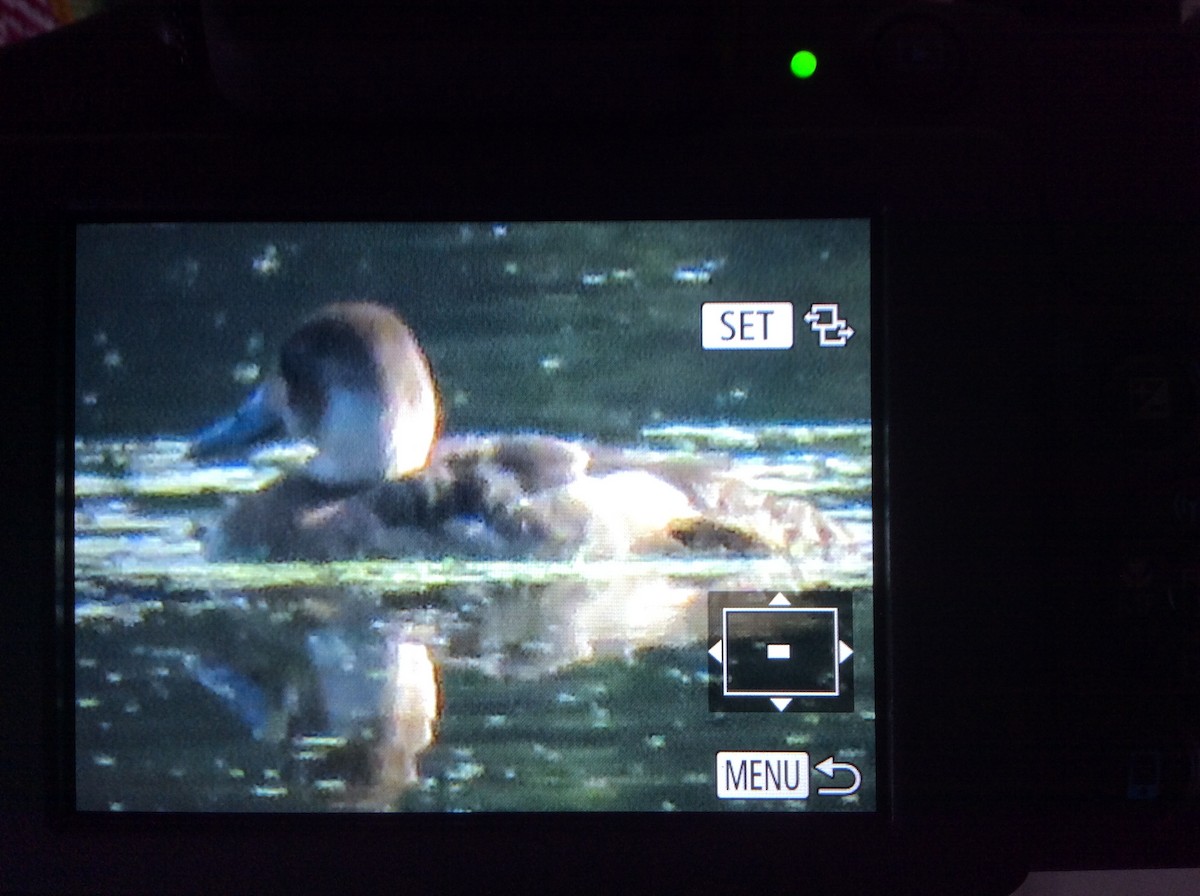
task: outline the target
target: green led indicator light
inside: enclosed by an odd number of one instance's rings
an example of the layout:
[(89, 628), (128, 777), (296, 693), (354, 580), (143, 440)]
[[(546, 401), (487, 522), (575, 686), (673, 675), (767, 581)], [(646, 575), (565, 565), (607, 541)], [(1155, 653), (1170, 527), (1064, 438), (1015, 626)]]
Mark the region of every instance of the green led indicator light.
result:
[(791, 59), (790, 66), (791, 72), (796, 78), (803, 79), (808, 79), (815, 73), (817, 66), (817, 58), (813, 52), (806, 50), (800, 50), (793, 55)]

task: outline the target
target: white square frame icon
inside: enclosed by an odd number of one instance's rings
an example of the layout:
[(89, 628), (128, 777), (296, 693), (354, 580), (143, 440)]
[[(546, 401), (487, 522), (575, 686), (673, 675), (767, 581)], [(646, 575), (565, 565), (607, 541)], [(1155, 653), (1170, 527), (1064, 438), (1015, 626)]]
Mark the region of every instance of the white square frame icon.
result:
[[(833, 673), (832, 689), (810, 690), (756, 690), (730, 687), (731, 663), (723, 663), (722, 680), (722, 692), (725, 697), (792, 698), (819, 697), (838, 697), (841, 693), (841, 679), (839, 649), (839, 610), (835, 607), (770, 607), (727, 607), (722, 609), (722, 640), (726, 647), (732, 643), (729, 631), (730, 616), (734, 614), (764, 613), (785, 614), (831, 614), (831, 624), (830, 661)], [(783, 659), (781, 648), (787, 648), (787, 659), (791, 657), (790, 645), (770, 642), (767, 646), (767, 660)]]

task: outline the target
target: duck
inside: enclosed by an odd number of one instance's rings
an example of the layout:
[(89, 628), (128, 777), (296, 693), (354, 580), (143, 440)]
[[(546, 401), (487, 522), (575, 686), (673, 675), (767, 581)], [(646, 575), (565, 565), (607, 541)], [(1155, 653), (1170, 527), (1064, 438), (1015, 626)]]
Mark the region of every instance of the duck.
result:
[(197, 464), (241, 454), (264, 442), (283, 437), (310, 442), (317, 452), (306, 465), (235, 501), (218, 523), (202, 532), (205, 552), (211, 560), (318, 561), (382, 558), (540, 559), (609, 559), (713, 553), (755, 557), (789, 550), (797, 540), (826, 545), (841, 537), (836, 527), (805, 500), (750, 499), (703, 464), (665, 464), (644, 459), (635, 462), (621, 450), (544, 434), (444, 435), (441, 402), (432, 368), (413, 331), (393, 309), (373, 302), (361, 301), (327, 305), (300, 324), (281, 346), (277, 371), (264, 379), (234, 414), (202, 430), (190, 442), (188, 454)]

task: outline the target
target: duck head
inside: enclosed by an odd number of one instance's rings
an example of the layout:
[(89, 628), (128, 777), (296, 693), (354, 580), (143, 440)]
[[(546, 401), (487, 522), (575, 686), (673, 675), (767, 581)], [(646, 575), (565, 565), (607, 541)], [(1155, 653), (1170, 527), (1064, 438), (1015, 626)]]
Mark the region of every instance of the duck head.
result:
[(277, 373), (264, 381), (234, 415), (209, 427), (195, 438), (188, 454), (196, 459), (230, 455), (274, 437), (285, 435), (311, 442), (319, 453), (304, 469), (304, 475), (328, 485), (347, 486), (400, 478), (427, 465), (440, 423), (437, 392), (429, 364), (413, 333), (393, 311), (377, 304), (360, 302), (329, 305), (305, 322), (282, 344)]

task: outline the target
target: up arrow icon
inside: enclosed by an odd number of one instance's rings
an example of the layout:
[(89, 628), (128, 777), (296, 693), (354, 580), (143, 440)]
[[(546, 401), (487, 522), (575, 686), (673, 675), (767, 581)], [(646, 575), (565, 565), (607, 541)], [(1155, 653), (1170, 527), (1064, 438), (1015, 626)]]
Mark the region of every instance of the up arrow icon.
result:
[(847, 796), (855, 793), (860, 788), (862, 780), (861, 774), (857, 767), (850, 763), (836, 762), (832, 756), (815, 765), (814, 768), (830, 778), (834, 778), (838, 771), (850, 771), (853, 776), (853, 783), (847, 787), (832, 787), (818, 788), (817, 793), (821, 795), (840, 796)]

